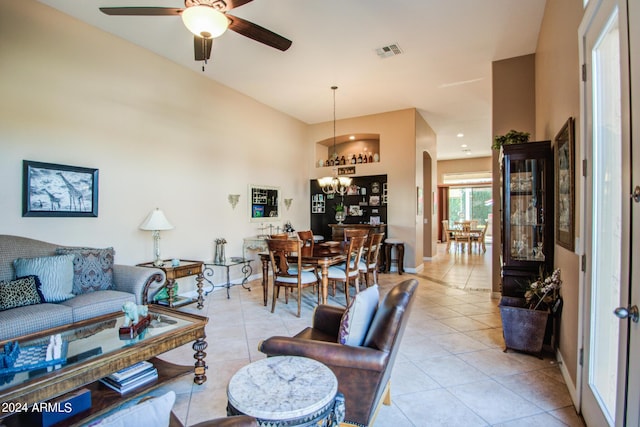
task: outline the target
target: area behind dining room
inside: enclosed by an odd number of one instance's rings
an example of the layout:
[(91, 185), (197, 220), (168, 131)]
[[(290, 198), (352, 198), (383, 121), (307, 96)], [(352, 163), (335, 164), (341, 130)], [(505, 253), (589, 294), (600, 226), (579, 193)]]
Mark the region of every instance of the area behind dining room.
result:
[[(419, 281), (418, 293), (393, 371), (391, 382), (392, 405), (381, 407), (374, 426), (380, 426), (517, 425), (579, 426), (584, 425), (576, 413), (556, 362), (548, 356), (543, 359), (510, 351), (504, 354), (498, 300), (491, 299), (489, 290), (471, 289), (483, 266), (475, 262), (475, 257), (457, 254), (467, 262), (458, 262), (448, 265), (443, 259), (437, 278), (427, 279), (426, 274), (436, 275), (436, 269), (427, 270), (419, 275), (380, 274), (379, 281), (381, 295), (405, 278), (414, 277)], [(301, 318), (296, 317), (297, 305), (293, 299), (288, 305), (281, 300), (275, 313), (263, 305), (260, 280), (250, 281), (251, 291), (237, 287), (231, 288), (231, 297), (227, 300), (225, 292), (215, 292), (207, 297), (203, 311), (210, 319), (207, 329), (207, 347), (208, 381), (202, 386), (194, 385), (188, 376), (167, 386), (178, 394), (174, 411), (185, 424), (189, 425), (226, 414), (226, 386), (237, 369), (266, 356), (257, 350), (259, 341), (274, 335), (292, 336), (308, 326), (317, 300), (311, 288), (303, 291)], [(193, 353), (189, 345), (163, 355), (166, 360), (183, 363), (191, 363)], [(339, 290), (335, 297), (329, 293), (329, 304), (344, 306), (345, 297)], [(469, 287), (460, 288), (456, 283)], [(197, 310), (188, 306), (185, 310)]]

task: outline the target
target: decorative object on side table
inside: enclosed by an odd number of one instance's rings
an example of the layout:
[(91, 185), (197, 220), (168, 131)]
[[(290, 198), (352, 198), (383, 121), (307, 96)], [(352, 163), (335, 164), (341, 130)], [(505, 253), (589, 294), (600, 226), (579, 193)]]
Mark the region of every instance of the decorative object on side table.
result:
[(560, 316), (562, 307), (562, 299), (559, 293), (562, 283), (559, 269), (555, 269), (551, 275), (546, 276), (541, 273), (539, 278), (528, 285), (524, 298), (502, 296), (500, 303), (500, 307), (505, 345), (505, 352), (509, 349), (535, 354), (541, 357), (546, 334), (551, 340), (551, 346), (555, 348), (555, 326), (557, 322), (553, 321)]
[(225, 250), (225, 246), (227, 242), (225, 238), (217, 238), (219, 239), (215, 239), (214, 262), (216, 264), (224, 264), (226, 260)]
[(153, 232), (154, 246), (154, 251), (155, 259), (153, 265), (160, 268), (163, 264), (163, 261), (160, 254), (160, 247), (159, 243), (161, 230), (169, 230), (175, 228), (167, 219), (163, 212), (158, 207), (153, 211), (152, 211), (139, 227), (142, 230)]

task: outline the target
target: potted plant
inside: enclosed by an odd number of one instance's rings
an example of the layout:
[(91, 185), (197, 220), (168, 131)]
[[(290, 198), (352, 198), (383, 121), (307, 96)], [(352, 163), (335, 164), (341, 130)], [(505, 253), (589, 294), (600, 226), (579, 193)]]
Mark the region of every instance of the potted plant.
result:
[(346, 219), (346, 215), (345, 208), (343, 202), (339, 202), (339, 203), (335, 205), (335, 218), (338, 223), (338, 224), (342, 224), (345, 219)]
[(503, 335), (505, 342), (505, 352), (510, 349), (541, 355), (545, 336), (548, 329), (549, 321), (552, 316), (559, 316), (562, 302), (559, 292), (562, 283), (559, 269), (555, 269), (551, 275), (540, 274), (539, 278), (529, 284), (525, 292), (525, 298), (507, 297), (502, 297), (499, 305), (503, 329)]
[(525, 143), (529, 141), (530, 133), (526, 132), (521, 132), (511, 129), (507, 134), (503, 135), (499, 135), (495, 136), (493, 142), (492, 149), (499, 150), (503, 145), (507, 145), (521, 143)]

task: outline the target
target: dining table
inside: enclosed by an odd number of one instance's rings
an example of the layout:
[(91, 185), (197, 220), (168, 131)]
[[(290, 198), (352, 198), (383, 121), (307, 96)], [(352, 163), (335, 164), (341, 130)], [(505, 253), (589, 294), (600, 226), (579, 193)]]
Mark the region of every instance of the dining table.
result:
[[(301, 261), (306, 266), (312, 266), (318, 268), (321, 273), (321, 303), (326, 305), (328, 296), (328, 270), (330, 266), (339, 264), (344, 262), (347, 258), (345, 241), (328, 241), (316, 244), (311, 247), (307, 246), (301, 248)], [(268, 280), (270, 257), (268, 251), (259, 253), (262, 265), (262, 276), (263, 298), (264, 307), (267, 305), (268, 295)], [(297, 262), (297, 256), (291, 256), (291, 262)]]

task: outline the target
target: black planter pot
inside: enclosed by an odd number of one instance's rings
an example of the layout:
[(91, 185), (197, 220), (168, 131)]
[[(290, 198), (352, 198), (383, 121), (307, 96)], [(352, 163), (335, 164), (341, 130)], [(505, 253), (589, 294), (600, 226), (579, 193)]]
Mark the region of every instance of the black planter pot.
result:
[(503, 334), (505, 342), (505, 352), (509, 349), (530, 353), (541, 357), (545, 335), (550, 317), (549, 311), (533, 310), (525, 307), (525, 302), (524, 298), (509, 297), (501, 297), (500, 310), (503, 328)]

